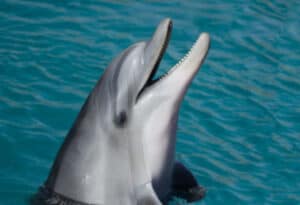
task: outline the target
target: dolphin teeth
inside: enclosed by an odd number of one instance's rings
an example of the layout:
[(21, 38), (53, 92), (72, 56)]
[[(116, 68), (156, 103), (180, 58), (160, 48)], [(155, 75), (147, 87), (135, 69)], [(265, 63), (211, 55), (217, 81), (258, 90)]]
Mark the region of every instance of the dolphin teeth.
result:
[(200, 39), (200, 35), (197, 40), (194, 42), (192, 46), (186, 54), (172, 67), (174, 68), (172, 68), (164, 75), (160, 78), (158, 79), (160, 80), (164, 77), (171, 73), (172, 72), (180, 65), (189, 57), (197, 43)]
[(176, 63), (174, 67), (167, 71), (167, 72), (156, 79), (152, 81), (152, 85), (153, 84), (160, 81), (172, 72), (187, 59), (192, 52), (193, 49), (197, 43), (199, 39), (199, 37), (194, 43), (190, 49), (177, 63), (177, 65)]
[(202, 33), (193, 44), (191, 48), (189, 50), (175, 65), (165, 73), (159, 77), (155, 79), (151, 79), (146, 85), (145, 88), (148, 87), (150, 87), (158, 82), (159, 82), (163, 79), (169, 75), (174, 71), (188, 59), (195, 49), (196, 45), (198, 44), (201, 39)]

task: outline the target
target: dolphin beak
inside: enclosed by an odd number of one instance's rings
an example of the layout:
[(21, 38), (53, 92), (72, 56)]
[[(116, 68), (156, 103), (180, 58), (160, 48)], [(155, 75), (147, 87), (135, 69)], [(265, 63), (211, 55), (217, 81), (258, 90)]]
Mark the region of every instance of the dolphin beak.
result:
[[(165, 76), (158, 80), (158, 83), (155, 83), (154, 86), (159, 86), (161, 90), (163, 88), (168, 90), (176, 92), (181, 91), (182, 95), (184, 95), (184, 93), (187, 88), (194, 77), (201, 67), (207, 55), (210, 45), (210, 38), (208, 33), (203, 33), (199, 35), (197, 40), (192, 47), (188, 53), (174, 66), (169, 71)], [(175, 86), (179, 90), (174, 89)]]
[[(208, 33), (203, 33), (199, 35), (197, 40), (192, 47), (188, 53), (174, 66), (167, 73), (161, 77), (155, 80), (152, 79), (155, 73), (157, 68), (153, 69), (150, 78), (140, 93), (139, 97), (146, 95), (150, 92), (155, 93), (155, 89), (159, 89), (159, 93), (166, 92), (168, 96), (183, 97), (187, 88), (194, 77), (200, 68), (204, 61), (208, 52), (210, 45), (210, 38)], [(160, 60), (162, 54), (160, 53), (156, 57)], [(157, 38), (155, 34), (154, 37), (151, 41)], [(159, 42), (167, 42), (162, 40)], [(162, 48), (161, 51), (165, 51)], [(169, 38), (167, 34), (165, 35)]]
[(167, 47), (171, 33), (172, 29), (172, 23), (171, 19), (164, 19), (159, 25), (156, 30), (151, 39), (147, 43), (145, 50), (145, 62), (150, 64), (151, 62), (152, 66), (152, 74), (154, 74)]
[(151, 84), (152, 82), (152, 78), (154, 77), (155, 73), (157, 70), (162, 57), (167, 47), (171, 33), (172, 29), (172, 23), (171, 19), (167, 18), (160, 22), (160, 23), (157, 28), (152, 37), (146, 44), (144, 51), (144, 68), (143, 68), (145, 73), (143, 78), (142, 81), (142, 87), (140, 88), (138, 96), (143, 92), (144, 88)]

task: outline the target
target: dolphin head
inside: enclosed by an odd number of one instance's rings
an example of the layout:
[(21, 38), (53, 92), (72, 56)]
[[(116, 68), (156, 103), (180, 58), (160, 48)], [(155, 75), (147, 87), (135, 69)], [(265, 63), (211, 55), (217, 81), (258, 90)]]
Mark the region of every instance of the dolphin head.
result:
[(142, 139), (143, 149), (146, 163), (143, 167), (147, 167), (151, 174), (154, 186), (159, 196), (163, 196), (168, 193), (171, 182), (171, 175), (175, 152), (175, 144), (178, 113), (181, 104), (187, 89), (203, 62), (207, 54), (210, 44), (209, 35), (206, 33), (202, 33), (192, 47), (185, 57), (165, 74), (157, 79), (153, 79), (168, 44), (172, 28), (172, 23), (170, 19), (165, 19), (159, 25), (150, 40), (137, 43), (127, 49), (122, 53), (110, 64), (102, 78), (98, 87), (99, 89), (104, 88), (95, 92), (102, 95), (106, 93), (107, 102), (102, 107), (105, 112), (110, 112), (105, 116), (110, 117), (105, 128), (113, 126), (121, 132), (125, 130), (131, 135)]
[(179, 106), (190, 83), (203, 61), (209, 48), (209, 36), (205, 33), (201, 35), (185, 58), (176, 65), (165, 75), (157, 80), (153, 79), (168, 43), (172, 26), (171, 19), (165, 19), (159, 25), (150, 40), (137, 43), (125, 50), (111, 62), (94, 88), (87, 99), (57, 156), (45, 186), (57, 193), (77, 201), (92, 203), (109, 204), (132, 204), (139, 192), (143, 195), (148, 191), (139, 191), (143, 187), (148, 190), (152, 181), (160, 198), (164, 195), (171, 182), (170, 175), (172, 168), (174, 157), (175, 136)]
[(206, 33), (202, 33), (187, 54), (174, 66), (164, 75), (155, 80), (154, 77), (168, 44), (172, 28), (172, 23), (170, 19), (164, 19), (158, 26), (150, 40), (137, 43), (127, 49), (114, 59), (107, 69), (93, 92), (97, 97), (96, 101), (101, 112), (101, 126), (109, 133), (113, 131), (122, 135), (130, 135), (135, 142), (140, 138), (139, 146), (143, 146), (142, 150), (143, 154), (136, 154), (145, 158), (136, 161), (144, 161), (143, 169), (138, 172), (145, 172), (149, 170), (154, 186), (160, 198), (168, 194), (171, 182), (171, 175), (175, 154), (175, 144), (178, 114), (180, 106), (187, 89), (203, 62), (207, 54), (210, 43), (209, 35)]
[(153, 79), (163, 55), (167, 47), (172, 28), (172, 21), (169, 19), (164, 19), (158, 26), (152, 37), (149, 41), (145, 41), (137, 43), (129, 47), (113, 60), (108, 67), (92, 93), (97, 99), (98, 107), (103, 110), (110, 119), (107, 119), (107, 123), (121, 129), (129, 125), (134, 117), (134, 113), (138, 112), (140, 117), (144, 115), (141, 123), (147, 122), (150, 115), (154, 113), (158, 110), (168, 101), (172, 109), (171, 113), (177, 113), (179, 108), (178, 106), (184, 97), (185, 92), (193, 78), (199, 69), (205, 58), (209, 47), (209, 36), (205, 33), (201, 34), (189, 53), (166, 74), (157, 79)]

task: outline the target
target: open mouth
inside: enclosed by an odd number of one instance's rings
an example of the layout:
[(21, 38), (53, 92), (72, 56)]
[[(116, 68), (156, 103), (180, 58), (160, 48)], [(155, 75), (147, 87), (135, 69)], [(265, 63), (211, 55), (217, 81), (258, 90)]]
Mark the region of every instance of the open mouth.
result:
[(156, 49), (157, 53), (154, 58), (154, 63), (152, 69), (148, 75), (148, 77), (144, 85), (137, 96), (137, 101), (142, 93), (143, 93), (150, 88), (158, 84), (163, 81), (163, 79), (169, 76), (176, 70), (183, 68), (187, 70), (184, 75), (188, 76), (187, 83), (192, 78), (202, 63), (206, 56), (209, 48), (209, 35), (206, 33), (202, 33), (198, 38), (189, 51), (181, 60), (166, 73), (162, 75), (157, 78), (154, 77), (157, 71), (162, 58), (168, 45), (171, 33), (172, 27), (172, 22), (169, 20), (167, 25), (166, 32), (164, 32), (164, 37), (162, 41), (160, 40), (161, 44), (159, 49)]
[(149, 87), (159, 80), (162, 76), (158, 78), (154, 79), (154, 77), (157, 71), (162, 58), (165, 52), (168, 45), (172, 30), (172, 21), (170, 20), (168, 20), (168, 22), (165, 35), (162, 43), (160, 46), (158, 53), (158, 54), (156, 57), (156, 59), (154, 65), (148, 78), (146, 82), (140, 91), (137, 97), (137, 101), (138, 100), (141, 94)]

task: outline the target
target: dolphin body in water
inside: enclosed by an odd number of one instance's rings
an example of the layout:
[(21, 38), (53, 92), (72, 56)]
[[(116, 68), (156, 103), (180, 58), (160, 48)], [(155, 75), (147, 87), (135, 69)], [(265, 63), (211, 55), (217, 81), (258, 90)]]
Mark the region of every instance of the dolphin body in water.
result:
[(137, 43), (128, 48), (112, 61), (89, 95), (58, 153), (55, 161), (47, 179), (37, 195), (40, 204), (79, 204), (84, 205), (88, 204), (103, 205), (158, 205), (166, 202), (170, 195), (175, 195), (190, 201), (199, 200), (204, 194), (204, 190), (196, 181), (192, 174), (181, 164), (175, 161), (175, 147), (177, 123), (179, 108), (188, 87), (204, 60), (209, 48), (209, 36), (206, 32), (201, 34), (187, 55), (165, 75), (155, 80), (153, 78), (168, 43), (172, 27), (171, 19), (166, 19), (161, 22), (150, 40)]

